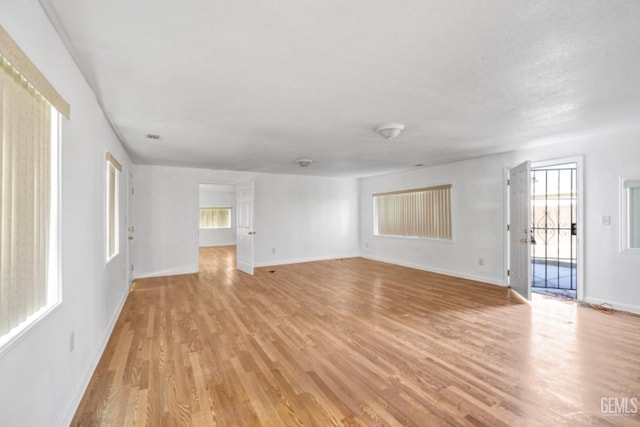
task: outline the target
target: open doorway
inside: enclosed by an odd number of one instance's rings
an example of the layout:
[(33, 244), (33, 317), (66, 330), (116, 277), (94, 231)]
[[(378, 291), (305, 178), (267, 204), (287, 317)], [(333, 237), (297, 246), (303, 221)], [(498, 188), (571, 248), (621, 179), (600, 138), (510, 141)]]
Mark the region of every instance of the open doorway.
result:
[(578, 163), (573, 161), (543, 165), (532, 165), (531, 174), (531, 292), (576, 300), (578, 288)]
[[(199, 271), (204, 272), (214, 267), (227, 266), (232, 269), (235, 265), (236, 229), (237, 225), (236, 212), (236, 185), (218, 184), (199, 184), (199, 228), (198, 232), (199, 260)], [(218, 259), (222, 254), (226, 254), (224, 260)], [(221, 252), (222, 247), (229, 249)]]

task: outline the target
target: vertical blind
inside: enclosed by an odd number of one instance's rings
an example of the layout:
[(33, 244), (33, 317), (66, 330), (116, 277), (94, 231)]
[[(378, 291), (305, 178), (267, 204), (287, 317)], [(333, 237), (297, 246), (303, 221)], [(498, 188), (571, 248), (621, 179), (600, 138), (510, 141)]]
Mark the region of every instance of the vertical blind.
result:
[(57, 275), (58, 159), (58, 112), (68, 118), (70, 113), (70, 106), (40, 72), (4, 29), (0, 25), (0, 346), (10, 340), (59, 301), (59, 286)]
[(628, 188), (628, 206), (627, 210), (628, 220), (628, 247), (631, 248), (636, 249), (640, 248), (640, 185)]
[(114, 257), (119, 252), (119, 215), (119, 206), (118, 201), (119, 197), (118, 190), (118, 174), (122, 168), (120, 164), (110, 153), (106, 153), (107, 167), (107, 259)]
[(199, 228), (205, 229), (231, 228), (231, 207), (200, 207), (200, 215)]
[(51, 175), (51, 134), (52, 106), (4, 57), (0, 56), (0, 248), (0, 337), (24, 321), (31, 315), (47, 305), (48, 290)]
[(440, 186), (374, 194), (374, 234), (381, 235), (417, 237), (452, 240), (451, 199), (452, 184)]

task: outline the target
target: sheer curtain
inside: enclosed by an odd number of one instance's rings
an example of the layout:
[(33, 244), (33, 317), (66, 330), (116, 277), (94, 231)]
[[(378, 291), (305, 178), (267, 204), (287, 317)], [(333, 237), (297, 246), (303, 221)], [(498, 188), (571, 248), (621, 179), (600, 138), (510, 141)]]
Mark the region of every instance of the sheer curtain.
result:
[(0, 57), (0, 250), (0, 337), (47, 304), (47, 293), (51, 180), (51, 120), (52, 108), (48, 101), (23, 78), (4, 57)]

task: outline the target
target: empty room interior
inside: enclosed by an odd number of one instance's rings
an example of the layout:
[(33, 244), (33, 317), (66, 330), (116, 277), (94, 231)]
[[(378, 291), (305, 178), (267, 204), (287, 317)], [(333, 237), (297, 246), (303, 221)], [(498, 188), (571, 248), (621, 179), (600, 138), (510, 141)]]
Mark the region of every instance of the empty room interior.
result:
[(233, 426), (640, 425), (640, 2), (634, 1), (339, 1), (273, 2), (1, 0), (0, 17), (0, 424), (4, 426)]

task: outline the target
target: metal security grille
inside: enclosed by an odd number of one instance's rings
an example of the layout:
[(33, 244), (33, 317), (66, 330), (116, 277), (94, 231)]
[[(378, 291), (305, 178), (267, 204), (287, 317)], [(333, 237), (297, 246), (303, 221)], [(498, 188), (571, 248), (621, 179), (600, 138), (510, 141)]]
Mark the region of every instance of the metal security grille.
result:
[(532, 288), (549, 288), (575, 291), (577, 287), (576, 265), (577, 261), (576, 250), (577, 215), (577, 169), (575, 163), (571, 163), (532, 170), (532, 233), (535, 243), (532, 248)]

